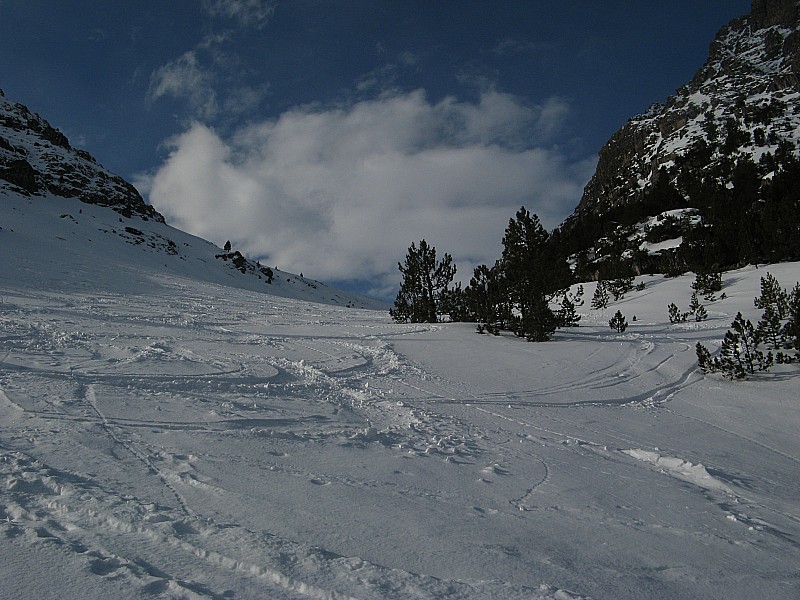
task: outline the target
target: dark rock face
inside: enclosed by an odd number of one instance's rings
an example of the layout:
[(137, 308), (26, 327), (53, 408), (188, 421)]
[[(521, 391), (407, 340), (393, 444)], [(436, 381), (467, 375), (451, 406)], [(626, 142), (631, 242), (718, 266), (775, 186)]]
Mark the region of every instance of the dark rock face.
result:
[(777, 25), (792, 26), (798, 22), (798, 9), (797, 2), (793, 0), (753, 0), (752, 5), (751, 16), (754, 26), (759, 29), (771, 27)]
[(95, 159), (85, 151), (72, 148), (66, 136), (42, 118), (24, 106), (7, 100), (0, 89), (0, 186), (11, 186), (18, 191), (35, 196), (47, 193), (57, 196), (79, 199), (86, 203), (110, 207), (128, 219), (134, 216), (144, 219), (151, 219), (164, 223), (164, 218), (151, 206), (146, 204), (136, 189), (124, 179), (109, 172), (97, 163)]
[(36, 194), (39, 188), (36, 179), (36, 173), (32, 166), (24, 159), (10, 160), (6, 165), (0, 168), (0, 178), (13, 184), (25, 191), (28, 194)]
[(681, 87), (665, 104), (655, 104), (646, 112), (629, 120), (600, 151), (596, 173), (590, 181), (574, 214), (565, 225), (587, 216), (599, 216), (614, 208), (634, 202), (662, 176), (667, 176), (681, 193), (679, 171), (689, 163), (693, 168), (708, 171), (719, 165), (747, 156), (757, 162), (764, 153), (774, 153), (779, 144), (789, 145), (796, 153), (800, 123), (800, 2), (796, 0), (753, 0), (752, 12), (722, 28), (711, 45), (707, 62), (686, 86)]

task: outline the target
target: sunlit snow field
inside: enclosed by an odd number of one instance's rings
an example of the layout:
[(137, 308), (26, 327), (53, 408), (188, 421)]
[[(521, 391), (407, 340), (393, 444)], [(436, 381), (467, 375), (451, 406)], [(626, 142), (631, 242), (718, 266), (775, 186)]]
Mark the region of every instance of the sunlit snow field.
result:
[[(600, 312), (588, 308), (595, 284), (587, 284), (580, 328), (560, 330), (552, 342), (532, 345), (514, 337), (478, 335), (470, 324), (392, 324), (387, 312), (348, 308), (311, 288), (325, 304), (277, 296), (266, 285), (248, 290), (224, 284), (228, 274), (200, 281), (185, 264), (198, 261), (190, 237), (158, 224), (136, 224), (175, 238), (184, 258), (167, 256), (106, 233), (117, 222), (117, 213), (76, 203), (53, 206), (8, 197), (0, 227), (0, 598), (614, 598), (800, 598), (800, 369), (794, 364), (738, 383), (697, 371), (694, 346), (698, 340), (715, 350), (738, 310), (755, 321), (759, 278), (769, 270), (788, 289), (800, 278), (799, 263), (747, 269), (723, 274), (725, 299), (707, 303), (708, 321), (670, 325), (666, 305), (688, 306), (693, 277), (640, 277), (646, 286)], [(618, 335), (606, 323), (619, 308), (630, 326)]]

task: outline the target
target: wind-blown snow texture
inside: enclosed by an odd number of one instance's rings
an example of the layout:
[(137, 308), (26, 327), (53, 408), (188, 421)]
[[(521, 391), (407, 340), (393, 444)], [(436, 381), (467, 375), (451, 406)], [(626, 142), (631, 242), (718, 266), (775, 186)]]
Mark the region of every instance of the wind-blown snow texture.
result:
[[(404, 325), (390, 322), (387, 312), (346, 308), (354, 300), (281, 272), (272, 286), (213, 258), (214, 246), (151, 220), (123, 219), (113, 210), (63, 198), (26, 196), (0, 190), (0, 596), (11, 598), (581, 598), (788, 598), (800, 596), (800, 451), (796, 366), (783, 366), (750, 382), (734, 383), (697, 372), (693, 348), (696, 341), (717, 345), (738, 310), (755, 319), (752, 304), (764, 267), (725, 274), (726, 299), (708, 304), (709, 321), (669, 325), (667, 303), (688, 304), (691, 278), (644, 277), (645, 287), (599, 313), (583, 307), (582, 327), (559, 332), (552, 343), (529, 344), (515, 338), (480, 336), (468, 324)], [(768, 267), (786, 287), (800, 279), (800, 264)], [(613, 334), (606, 321), (619, 308), (631, 323), (625, 334)]]

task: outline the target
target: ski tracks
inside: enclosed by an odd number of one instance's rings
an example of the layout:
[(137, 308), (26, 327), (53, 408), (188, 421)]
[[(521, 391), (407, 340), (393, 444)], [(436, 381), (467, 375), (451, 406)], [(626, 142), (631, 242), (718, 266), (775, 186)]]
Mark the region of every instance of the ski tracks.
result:
[(83, 387), (84, 392), (83, 395), (88, 405), (91, 409), (99, 418), (103, 428), (115, 442), (123, 447), (146, 466), (149, 472), (157, 476), (161, 481), (165, 488), (167, 488), (175, 498), (182, 512), (188, 516), (192, 516), (193, 512), (187, 503), (185, 499), (169, 481), (167, 475), (163, 472), (142, 452), (137, 449), (131, 441), (125, 439), (117, 433), (116, 427), (112, 425), (98, 406), (94, 384), (89, 384)]
[(580, 598), (563, 590), (542, 585), (537, 589), (493, 582), (445, 580), (376, 565), (357, 557), (341, 556), (265, 533), (251, 531), (234, 524), (219, 523), (127, 496), (112, 495), (90, 479), (75, 473), (54, 469), (21, 452), (1, 449), (0, 457), (0, 534), (13, 541), (46, 546), (55, 551), (65, 552), (83, 560), (86, 575), (123, 581), (132, 594), (163, 595), (181, 598), (267, 597), (279, 599), (312, 598), (323, 600), (432, 598), (494, 598), (525, 599)]

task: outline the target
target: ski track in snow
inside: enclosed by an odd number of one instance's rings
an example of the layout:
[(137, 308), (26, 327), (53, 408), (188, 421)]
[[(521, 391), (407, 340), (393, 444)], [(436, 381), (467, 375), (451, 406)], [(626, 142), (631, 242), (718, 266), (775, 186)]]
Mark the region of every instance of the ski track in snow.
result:
[[(412, 326), (389, 324), (385, 316), (183, 283), (170, 293), (137, 296), (32, 292), (26, 289), (4, 289), (0, 326), (0, 536), (0, 548), (21, 545), (66, 555), (83, 565), (83, 576), (121, 585), (134, 595), (188, 598), (268, 597), (281, 598), (692, 598), (711, 593), (733, 598), (799, 591), (800, 525), (794, 477), (781, 471), (800, 462), (791, 444), (769, 440), (696, 409), (709, 401), (709, 387), (738, 385), (702, 377), (695, 367), (692, 348), (711, 328), (668, 328), (649, 319), (622, 336), (589, 325), (559, 334), (559, 341), (542, 345), (478, 336), (457, 325)], [(574, 362), (565, 370), (553, 358), (548, 371), (497, 383), (472, 368), (464, 342), (518, 352), (496, 358), (533, 365), (560, 351)], [(775, 399), (792, 387), (777, 379), (763, 383)], [(729, 443), (744, 445), (760, 457), (742, 463)], [(681, 438), (682, 423), (692, 423), (701, 437)], [(471, 539), (475, 550), (457, 544)]]

